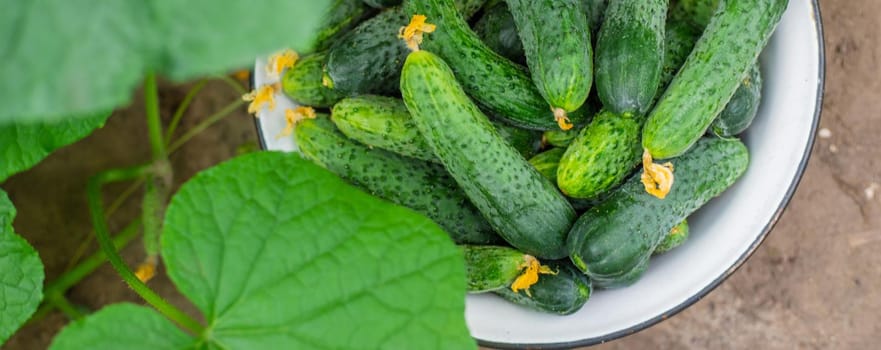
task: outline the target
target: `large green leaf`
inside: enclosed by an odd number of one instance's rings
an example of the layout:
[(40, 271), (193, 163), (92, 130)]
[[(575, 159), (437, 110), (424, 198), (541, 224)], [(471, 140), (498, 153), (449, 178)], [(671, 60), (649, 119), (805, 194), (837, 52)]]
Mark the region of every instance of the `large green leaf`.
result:
[(4, 2), (0, 16), (0, 89), (0, 125), (16, 120), (50, 120), (111, 110), (128, 102), (132, 91), (146, 72), (153, 71), (180, 80), (208, 74), (219, 73), (249, 64), (255, 57), (289, 45), (302, 50), (310, 45), (319, 22), (328, 0), (293, 1), (289, 0), (246, 1), (242, 0), (28, 0)]
[(0, 174), (0, 183), (13, 174), (26, 170), (35, 165), (55, 150), (88, 136), (91, 132), (103, 125), (109, 115), (108, 112), (96, 115), (51, 122), (21, 123), (5, 125), (0, 125)]
[(195, 339), (186, 334), (179, 329), (170, 321), (152, 309), (131, 304), (124, 303), (109, 306), (92, 315), (65, 327), (55, 338), (49, 349), (54, 350), (79, 350), (83, 349), (98, 350), (115, 350), (119, 349), (134, 350), (165, 350), (194, 348)]
[(0, 346), (34, 313), (42, 298), (42, 286), (44, 277), (43, 266), (36, 251), (23, 239), (13, 232), (12, 224), (15, 214), (15, 210), (4, 191), (0, 190)]
[[(349, 186), (330, 173), (293, 154), (262, 152), (249, 154), (202, 172), (181, 188), (168, 207), (162, 242), (163, 261), (174, 284), (203, 312), (208, 328), (199, 340), (210, 347), (230, 349), (475, 349), (464, 322), (465, 277), (461, 254), (437, 225), (412, 211), (384, 202)], [(75, 349), (67, 339), (79, 339), (86, 330), (65, 330), (66, 338), (56, 341), (57, 349)], [(140, 338), (131, 338), (131, 344), (139, 343)]]

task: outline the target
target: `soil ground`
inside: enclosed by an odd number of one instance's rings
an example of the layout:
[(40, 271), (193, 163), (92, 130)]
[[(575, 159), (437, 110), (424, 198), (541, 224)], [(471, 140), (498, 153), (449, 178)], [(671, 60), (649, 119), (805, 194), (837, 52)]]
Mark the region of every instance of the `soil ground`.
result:
[[(821, 4), (826, 32), (827, 80), (822, 127), (829, 131), (817, 141), (809, 167), (794, 198), (771, 235), (743, 267), (709, 296), (672, 318), (637, 334), (597, 347), (601, 349), (669, 348), (674, 349), (781, 349), (800, 348), (873, 349), (881, 337), (881, 263), (881, 173), (881, 80), (877, 79), (881, 66), (881, 2), (870, 0), (822, 0)], [(89, 175), (108, 169), (134, 165), (149, 159), (141, 104), (137, 101), (129, 108), (116, 112), (105, 127), (86, 139), (57, 152), (35, 168), (12, 178), (3, 185), (20, 212), (14, 226), (38, 249), (47, 269), (47, 280), (52, 280), (68, 267), (82, 241), (91, 235), (85, 204), (85, 183)], [(257, 144), (252, 120), (242, 110), (194, 139), (172, 158), (178, 185), (199, 171), (235, 155), (240, 146)], [(107, 265), (69, 291), (68, 298), (74, 303), (94, 310), (105, 304), (122, 301), (139, 301)], [(45, 349), (55, 333), (68, 321), (57, 311), (41, 321), (24, 327), (2, 349)], [(222, 83), (211, 83), (190, 108), (181, 130), (186, 129), (239, 96)], [(162, 96), (164, 115), (169, 115), (186, 93), (188, 86), (163, 85)], [(137, 200), (129, 200), (110, 220), (113, 231), (119, 230), (139, 214)], [(192, 311), (166, 279), (159, 277), (150, 284), (174, 302)], [(132, 265), (143, 258), (140, 244), (133, 244), (122, 252)], [(110, 203), (127, 185), (110, 186), (105, 192), (105, 203)]]

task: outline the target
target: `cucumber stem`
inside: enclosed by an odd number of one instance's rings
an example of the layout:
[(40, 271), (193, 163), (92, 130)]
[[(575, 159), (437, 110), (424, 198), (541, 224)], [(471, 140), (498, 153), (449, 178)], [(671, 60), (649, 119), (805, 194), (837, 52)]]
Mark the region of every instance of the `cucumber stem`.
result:
[(641, 180), (645, 188), (646, 192), (660, 199), (664, 199), (670, 191), (674, 182), (673, 163), (669, 162), (662, 164), (658, 164), (654, 163), (650, 152), (645, 148), (643, 156), (643, 164), (644, 170), (641, 176)]
[(560, 108), (552, 108), (553, 113), (556, 121), (558, 125), (562, 130), (566, 131), (571, 129), (575, 126), (570, 123), (567, 113), (564, 109)]

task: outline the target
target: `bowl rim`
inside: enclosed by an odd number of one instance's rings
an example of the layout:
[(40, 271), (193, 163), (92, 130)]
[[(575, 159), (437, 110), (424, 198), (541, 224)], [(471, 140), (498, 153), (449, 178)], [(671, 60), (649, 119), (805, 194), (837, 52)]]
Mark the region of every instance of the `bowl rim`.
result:
[[(474, 338), (479, 345), (499, 349), (567, 349), (594, 345), (604, 343), (637, 333), (674, 316), (705, 297), (729, 278), (749, 259), (764, 242), (775, 226), (786, 209), (801, 182), (810, 159), (821, 117), (825, 90), (826, 70), (825, 36), (819, 0), (811, 0), (811, 5), (815, 13), (814, 22), (817, 33), (819, 63), (818, 76), (818, 87), (815, 99), (816, 105), (812, 122), (810, 135), (794, 178), (773, 216), (747, 250), (723, 273), (702, 289), (678, 305), (655, 317), (627, 328), (601, 336), (568, 342), (531, 344), (527, 343), (500, 343)], [(260, 147), (263, 151), (267, 149), (265, 138), (258, 119), (253, 117)], [(250, 88), (255, 87), (253, 69), (249, 77)]]

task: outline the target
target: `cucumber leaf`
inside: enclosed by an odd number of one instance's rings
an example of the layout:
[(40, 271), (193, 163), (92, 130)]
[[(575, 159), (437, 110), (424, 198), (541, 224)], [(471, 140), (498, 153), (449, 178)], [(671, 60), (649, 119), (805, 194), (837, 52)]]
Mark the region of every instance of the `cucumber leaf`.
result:
[[(477, 346), (470, 337), (464, 321), (465, 279), (461, 253), (435, 223), (408, 209), (387, 203), (360, 191), (295, 154), (260, 152), (245, 155), (198, 174), (181, 188), (168, 207), (162, 239), (162, 257), (169, 275), (180, 291), (201, 310), (208, 327), (196, 342), (210, 348), (237, 349), (473, 349)], [(57, 349), (78, 348), (67, 343), (87, 330), (66, 330), (66, 338), (56, 341)], [(141, 339), (131, 338), (132, 345)]]
[(146, 72), (155, 72), (179, 80), (223, 72), (248, 65), (258, 56), (289, 46), (295, 49), (307, 49), (313, 40), (323, 12), (329, 4), (328, 0), (293, 1), (287, 0), (244, 1), (232, 0), (149, 0), (141, 1), (119, 0), (86, 1), (48, 0), (6, 1), (0, 14), (0, 81), (0, 125), (19, 120), (53, 120), (111, 110), (129, 102), (132, 91)]
[(195, 339), (181, 331), (169, 320), (150, 308), (127, 303), (122, 303), (106, 307), (94, 314), (71, 324), (63, 329), (53, 340), (50, 350), (78, 350), (82, 349), (99, 350), (114, 350), (118, 349), (137, 350), (155, 350), (188, 349), (194, 348)]
[(42, 298), (42, 288), (44, 276), (43, 266), (36, 251), (22, 238), (13, 232), (12, 223), (16, 212), (6, 193), (0, 190), (0, 346), (31, 316), (38, 306)]
[(0, 125), (0, 159), (4, 159), (0, 165), (0, 183), (13, 174), (29, 169), (38, 163), (55, 150), (70, 144), (87, 136), (96, 129), (103, 126), (110, 113), (103, 113), (95, 115), (52, 122), (20, 123), (5, 125)]

